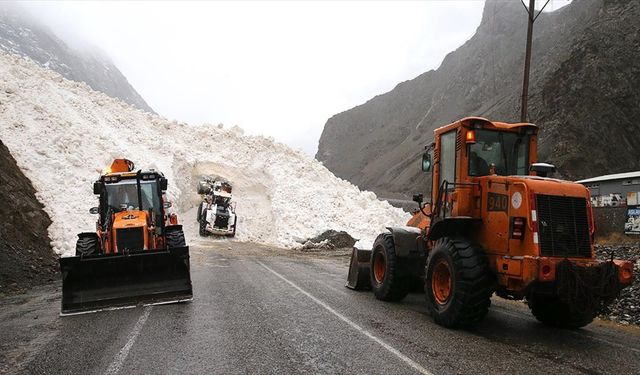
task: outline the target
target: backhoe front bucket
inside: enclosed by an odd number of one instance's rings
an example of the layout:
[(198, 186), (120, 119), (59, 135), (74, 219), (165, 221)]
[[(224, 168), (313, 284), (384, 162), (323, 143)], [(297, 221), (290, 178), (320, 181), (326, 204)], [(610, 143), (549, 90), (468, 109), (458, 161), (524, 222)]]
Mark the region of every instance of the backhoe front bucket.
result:
[(166, 250), (147, 250), (125, 254), (107, 254), (59, 258), (63, 280), (62, 291), (62, 304), (61, 315), (69, 315), (124, 307), (187, 301), (192, 300), (193, 296), (190, 274), (189, 247), (183, 247)]
[(347, 282), (345, 286), (351, 289), (358, 290), (371, 290), (370, 273), (370, 260), (372, 251), (368, 250), (358, 249), (354, 247), (351, 258), (349, 272)]

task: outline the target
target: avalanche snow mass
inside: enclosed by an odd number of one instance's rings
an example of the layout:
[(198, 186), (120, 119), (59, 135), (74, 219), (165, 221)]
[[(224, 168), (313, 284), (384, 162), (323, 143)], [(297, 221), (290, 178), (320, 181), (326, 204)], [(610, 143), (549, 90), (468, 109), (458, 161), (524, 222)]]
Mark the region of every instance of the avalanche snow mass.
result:
[(125, 157), (135, 162), (137, 168), (157, 168), (169, 179), (168, 195), (190, 242), (198, 240), (195, 208), (199, 201), (195, 186), (201, 176), (212, 175), (224, 177), (232, 183), (239, 219), (236, 239), (283, 247), (298, 247), (300, 241), (330, 229), (346, 231), (359, 241), (358, 246), (369, 247), (375, 238), (386, 226), (403, 225), (408, 219), (408, 214), (377, 199), (374, 193), (360, 190), (349, 182), (336, 177), (318, 161), (270, 138), (244, 135), (240, 128), (209, 125), (191, 125), (168, 120), (154, 114), (146, 113), (107, 95), (91, 90), (86, 84), (70, 81), (19, 56), (0, 53), (0, 135), (25, 175), (31, 180), (52, 221), (49, 231), (53, 249), (62, 256), (73, 255), (78, 232), (94, 231), (96, 217), (87, 211), (98, 203), (92, 192), (92, 183), (114, 158)]

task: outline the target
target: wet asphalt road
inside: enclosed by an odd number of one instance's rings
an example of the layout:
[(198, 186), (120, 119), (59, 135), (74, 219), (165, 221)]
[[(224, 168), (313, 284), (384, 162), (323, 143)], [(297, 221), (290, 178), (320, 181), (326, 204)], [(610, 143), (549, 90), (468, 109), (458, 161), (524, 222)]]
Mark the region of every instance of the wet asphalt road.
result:
[(201, 374), (205, 373), (228, 374), (274, 373), (279, 374), (317, 373), (330, 374), (409, 374), (413, 373), (456, 374), (504, 373), (509, 374), (555, 374), (640, 373), (640, 330), (599, 321), (581, 330), (555, 330), (538, 324), (523, 304), (495, 299), (487, 319), (473, 331), (448, 330), (435, 325), (426, 313), (422, 294), (411, 295), (399, 304), (378, 302), (369, 292), (354, 292), (344, 287), (348, 258), (340, 257), (294, 255), (289, 251), (260, 248), (248, 244), (218, 243), (211, 246), (192, 246), (192, 275), (195, 297), (191, 303), (145, 307), (59, 318), (59, 285), (38, 288), (25, 295), (0, 300), (0, 372), (40, 374)]

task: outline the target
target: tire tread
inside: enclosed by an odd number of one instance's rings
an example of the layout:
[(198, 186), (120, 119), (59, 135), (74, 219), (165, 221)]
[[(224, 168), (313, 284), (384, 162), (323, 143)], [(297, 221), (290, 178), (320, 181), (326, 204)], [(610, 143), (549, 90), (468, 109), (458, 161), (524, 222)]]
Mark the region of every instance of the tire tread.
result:
[(429, 268), (434, 258), (443, 256), (442, 252), (447, 252), (454, 263), (450, 265), (454, 274), (454, 283), (452, 299), (445, 309), (441, 309), (435, 301), (431, 289), (431, 281), (429, 277), (425, 278), (425, 290), (429, 309), (436, 323), (451, 328), (473, 326), (482, 320), (488, 312), (494, 287), (493, 276), (489, 268), (486, 256), (482, 249), (463, 238), (453, 238), (443, 237), (437, 241), (429, 256), (426, 267), (425, 275), (430, 275)]
[[(403, 269), (397, 256), (395, 250), (395, 245), (393, 241), (393, 235), (390, 233), (383, 233), (378, 236), (374, 243), (371, 259), (370, 276), (372, 289), (377, 299), (385, 301), (394, 302), (400, 301), (405, 298), (409, 291), (408, 278), (403, 272)], [(376, 251), (381, 245), (386, 253), (386, 259), (387, 269), (385, 273), (385, 279), (382, 284), (378, 284), (375, 279), (373, 271), (373, 262), (375, 258)]]

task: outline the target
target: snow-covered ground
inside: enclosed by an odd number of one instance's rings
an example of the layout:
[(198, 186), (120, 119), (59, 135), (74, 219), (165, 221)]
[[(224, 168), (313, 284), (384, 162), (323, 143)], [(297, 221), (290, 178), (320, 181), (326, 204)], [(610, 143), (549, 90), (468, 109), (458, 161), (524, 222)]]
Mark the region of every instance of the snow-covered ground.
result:
[[(227, 129), (211, 125), (191, 125), (168, 120), (136, 109), (118, 100), (91, 90), (86, 84), (69, 81), (58, 74), (17, 56), (0, 53), (0, 138), (7, 146), (26, 176), (30, 179), (53, 222), (48, 231), (55, 251), (63, 255), (73, 254), (77, 232), (94, 230), (96, 217), (87, 212), (98, 203), (92, 192), (92, 184), (114, 157), (125, 157), (135, 162), (138, 168), (155, 168), (165, 173), (169, 181), (169, 195), (185, 229), (188, 241), (198, 241), (195, 209), (199, 198), (195, 191), (198, 179), (204, 175), (217, 175), (228, 179), (233, 185), (239, 220), (236, 240), (251, 241), (286, 247), (298, 246), (296, 241), (314, 236), (327, 229), (344, 230), (361, 241), (358, 246), (368, 247), (385, 226), (402, 225), (409, 219), (408, 214), (377, 199), (374, 193), (360, 191), (350, 183), (336, 177), (319, 162), (272, 139), (258, 136), (244, 136), (240, 128)], [(181, 100), (180, 93), (175, 93), (175, 100)]]

